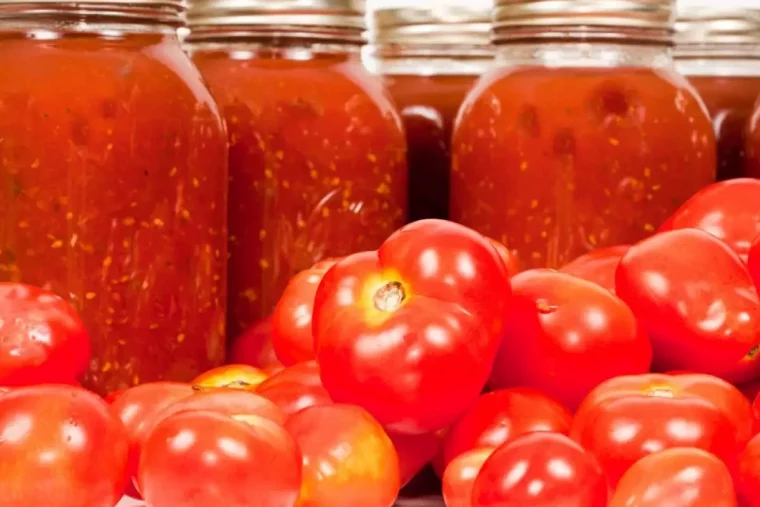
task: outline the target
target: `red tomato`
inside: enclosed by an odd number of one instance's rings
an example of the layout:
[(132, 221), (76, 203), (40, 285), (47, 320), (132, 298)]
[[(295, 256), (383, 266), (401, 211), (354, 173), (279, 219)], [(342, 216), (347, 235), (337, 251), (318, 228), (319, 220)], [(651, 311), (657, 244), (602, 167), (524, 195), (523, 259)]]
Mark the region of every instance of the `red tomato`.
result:
[(494, 388), (521, 386), (538, 389), (574, 410), (591, 390), (605, 380), (621, 375), (649, 372), (652, 358), (651, 343), (632, 312), (622, 300), (598, 285), (573, 276), (551, 270), (529, 270), (512, 278), (513, 301), (506, 313), (504, 337), (492, 371), (490, 385)]
[(739, 458), (737, 478), (736, 486), (740, 503), (744, 507), (760, 507), (760, 435), (756, 435), (746, 446)]
[(747, 269), (735, 253), (713, 236), (698, 230), (691, 229), (661, 233), (647, 239), (632, 247), (621, 261), (616, 275), (617, 293), (629, 306), (645, 328), (652, 342), (655, 368), (660, 371), (684, 369), (709, 373), (737, 382), (748, 379), (737, 378), (745, 368), (744, 364), (754, 353), (760, 339), (760, 301)]
[(760, 287), (760, 237), (757, 237), (753, 243), (750, 249), (748, 259), (748, 268), (752, 277), (756, 287)]
[(281, 426), (265, 418), (254, 416), (246, 418), (247, 422), (237, 421), (225, 415), (206, 411), (195, 411), (175, 414), (163, 420), (149, 435), (142, 450), (139, 468), (139, 481), (146, 503), (152, 507), (208, 507), (213, 506), (236, 507), (276, 507), (293, 506), (297, 500), (301, 481), (301, 457), (295, 442)]
[(273, 325), (271, 317), (267, 317), (247, 329), (239, 336), (235, 338), (229, 351), (228, 358), (228, 362), (234, 364), (244, 364), (259, 368), (266, 368), (270, 366), (279, 364), (274, 351), (271, 337)]
[(274, 402), (288, 417), (307, 407), (333, 403), (322, 384), (317, 363), (313, 361), (309, 361), (290, 366), (272, 376), (260, 385), (256, 393)]
[(188, 384), (169, 382), (156, 382), (141, 385), (125, 390), (114, 400), (110, 408), (112, 413), (120, 419), (126, 428), (130, 445), (128, 470), (130, 481), (127, 492), (131, 496), (139, 498), (139, 494), (131, 483), (131, 479), (136, 477), (141, 443), (147, 435), (149, 421), (166, 408), (176, 402), (194, 394), (192, 387)]
[(13, 387), (47, 383), (71, 384), (82, 376), (88, 369), (91, 355), (91, 342), (83, 323), (76, 311), (68, 302), (51, 293), (35, 287), (18, 283), (0, 282), (0, 320), (2, 335), (0, 342), (0, 385)]
[(295, 439), (303, 455), (303, 480), (299, 502), (299, 507), (388, 507), (394, 504), (400, 488), (398, 458), (392, 443), (378, 422), (362, 408), (350, 405), (333, 404), (306, 408), (289, 418), (285, 427)]
[(197, 377), (192, 381), (192, 385), (202, 388), (206, 387), (211, 388), (217, 387), (249, 390), (254, 391), (265, 380), (270, 376), (267, 373), (258, 368), (242, 364), (233, 364), (215, 368), (204, 373)]
[(625, 471), (642, 457), (668, 448), (679, 447), (696, 447), (712, 452), (732, 467), (740, 450), (744, 447), (752, 432), (751, 410), (746, 399), (736, 388), (718, 378), (699, 374), (666, 375), (651, 374), (616, 378), (603, 383), (590, 394), (575, 414), (570, 435), (584, 447), (594, 454), (601, 464), (611, 485), (615, 486)]
[(760, 209), (757, 204), (760, 200), (760, 180), (748, 178), (738, 178), (717, 183), (705, 188), (697, 193), (677, 210), (660, 230), (662, 231), (692, 228), (701, 230), (712, 235), (727, 245), (746, 261), (752, 241), (760, 234)]
[(540, 432), (523, 436), (496, 449), (482, 466), (473, 486), (472, 507), (606, 507), (608, 498), (607, 484), (601, 468), (592, 455), (564, 435), (545, 432)]
[(520, 272), (520, 267), (518, 258), (516, 252), (510, 250), (502, 243), (491, 238), (487, 238), (491, 243), (504, 263), (510, 276), (514, 276)]
[(312, 317), (314, 301), (318, 286), (327, 270), (337, 261), (327, 260), (321, 262), (310, 268), (295, 275), (288, 283), (275, 308), (272, 318), (272, 343), (277, 358), (286, 366), (315, 359), (314, 346), (314, 340), (312, 332)]
[(328, 271), (318, 289), (314, 305), (313, 328), (323, 384), (335, 401), (362, 405), (390, 430), (402, 433), (428, 433), (447, 426), (475, 401), (485, 385), (498, 348), (505, 310), (511, 293), (508, 273), (498, 254), (486, 238), (460, 225), (440, 220), (422, 220), (406, 226), (389, 237), (378, 251), (355, 254), (341, 260)]
[(597, 249), (579, 257), (574, 260), (560, 269), (560, 271), (597, 284), (615, 294), (615, 272), (620, 261), (630, 248), (630, 245), (621, 245)]
[(441, 448), (441, 440), (439, 436), (434, 433), (414, 435), (387, 433), (393, 444), (398, 456), (400, 474), (400, 483), (402, 487), (410, 481), (429, 463), (436, 457)]
[(475, 405), (460, 418), (450, 429), (444, 439), (444, 466), (448, 465), (454, 458), (472, 449), (484, 447), (497, 447), (522, 435), (538, 431), (547, 431), (567, 434), (570, 428), (572, 417), (569, 411), (557, 402), (540, 392), (532, 389), (515, 388), (494, 391), (481, 396)]
[(53, 504), (57, 507), (111, 507), (118, 503), (127, 482), (127, 465), (129, 445), (124, 427), (109, 411), (108, 405), (98, 396), (80, 388), (58, 385), (41, 385), (16, 389), (0, 397), (0, 468), (2, 475), (0, 482), (0, 505), (18, 507), (39, 507)]
[(446, 468), (442, 478), (443, 496), (445, 501), (446, 507), (472, 507), (472, 492), (474, 483), (487, 458), (494, 452), (495, 448), (478, 448), (466, 452), (456, 457)]
[(681, 507), (736, 507), (737, 503), (731, 474), (724, 463), (713, 455), (700, 449), (688, 448), (668, 449), (648, 456), (636, 462), (623, 476), (608, 507), (662, 507), (666, 506)]

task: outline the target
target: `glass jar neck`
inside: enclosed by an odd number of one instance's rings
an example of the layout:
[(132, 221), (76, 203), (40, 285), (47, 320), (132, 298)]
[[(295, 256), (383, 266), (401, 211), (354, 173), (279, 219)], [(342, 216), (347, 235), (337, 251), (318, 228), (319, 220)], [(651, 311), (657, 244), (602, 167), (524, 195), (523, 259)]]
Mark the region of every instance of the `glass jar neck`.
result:
[(494, 54), (493, 46), (480, 44), (411, 44), (407, 45), (395, 44), (375, 44), (365, 48), (365, 60), (370, 70), (377, 74), (388, 75), (480, 75), (492, 65)]
[(686, 76), (718, 76), (755, 77), (760, 76), (760, 44), (711, 44), (693, 45), (676, 46), (674, 56), (677, 69)]
[(299, 61), (313, 61), (318, 60), (362, 63), (361, 46), (356, 44), (295, 39), (244, 39), (240, 38), (228, 39), (193, 38), (191, 31), (184, 44), (189, 53), (213, 53), (222, 52), (237, 60), (268, 59)]
[(672, 51), (669, 46), (658, 44), (640, 44), (609, 42), (555, 42), (538, 41), (534, 42), (518, 42), (498, 45), (496, 49), (495, 66), (510, 66), (514, 65), (527, 66), (568, 67), (668, 67), (673, 65)]

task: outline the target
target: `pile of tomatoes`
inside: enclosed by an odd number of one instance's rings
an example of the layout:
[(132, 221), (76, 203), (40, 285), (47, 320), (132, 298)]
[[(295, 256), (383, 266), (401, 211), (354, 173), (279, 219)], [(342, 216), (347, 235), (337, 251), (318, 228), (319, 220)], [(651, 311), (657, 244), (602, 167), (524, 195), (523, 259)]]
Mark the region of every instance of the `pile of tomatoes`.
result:
[[(76, 385), (89, 363), (89, 339), (83, 324), (68, 303), (40, 289), (17, 284), (0, 284), (0, 385), (6, 386), (0, 396), (0, 506), (114, 507), (125, 493), (153, 507), (388, 507), (398, 500), (402, 488), (429, 465), (439, 474), (447, 507), (760, 507), (760, 343), (760, 180), (739, 179), (714, 185), (693, 196), (656, 234), (636, 244), (593, 251), (559, 270), (520, 270), (508, 248), (458, 224), (434, 220), (415, 222), (392, 234), (379, 249), (322, 262), (292, 279), (270, 319), (241, 337), (232, 353), (234, 364), (209, 371), (189, 383), (155, 382), (100, 397)], [(267, 343), (277, 359), (265, 359)]]

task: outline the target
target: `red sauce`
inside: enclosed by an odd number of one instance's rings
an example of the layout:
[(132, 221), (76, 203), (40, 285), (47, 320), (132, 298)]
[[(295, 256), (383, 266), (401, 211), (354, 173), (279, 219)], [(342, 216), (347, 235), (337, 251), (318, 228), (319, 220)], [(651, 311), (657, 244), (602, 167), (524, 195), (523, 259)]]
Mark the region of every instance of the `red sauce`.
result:
[(654, 232), (667, 217), (692, 194), (715, 179), (715, 139), (704, 107), (683, 78), (674, 73), (643, 68), (527, 68), (500, 69), (485, 76), (466, 100), (454, 134), (451, 207), (452, 218), (516, 249), (524, 268), (558, 267), (596, 247), (633, 243)]
[(746, 126), (745, 165), (745, 176), (749, 177), (760, 178), (760, 96), (755, 103), (750, 117)]
[(383, 89), (381, 82), (365, 70), (357, 54), (310, 52), (305, 48), (292, 54), (286, 51), (197, 50), (192, 54), (221, 107), (229, 129), (230, 153), (229, 331), (232, 337), (271, 312), (290, 276), (324, 258), (341, 256), (356, 251), (377, 248), (384, 239), (405, 221), (407, 194), (406, 146), (401, 123)]
[(94, 35), (65, 35), (53, 40), (33, 40), (21, 33), (0, 33), (0, 175), (0, 279), (22, 281), (48, 288), (71, 300), (79, 310), (92, 336), (94, 357), (86, 385), (101, 392), (117, 390), (142, 382), (163, 379), (188, 380), (224, 359), (226, 156), (224, 132), (219, 114), (199, 76), (173, 35), (144, 34), (102, 39)]
[(689, 80), (701, 97), (708, 109), (713, 120), (713, 125), (717, 140), (718, 152), (718, 179), (723, 180), (745, 176), (745, 136), (746, 126), (751, 115), (755, 101), (760, 93), (760, 76), (745, 77), (691, 76)]
[(478, 76), (454, 75), (420, 76), (416, 75), (387, 75), (385, 79), (386, 86), (400, 111), (407, 135), (409, 175), (409, 220), (431, 218), (448, 219), (450, 168), (450, 142), (457, 113), (467, 93), (477, 80)]

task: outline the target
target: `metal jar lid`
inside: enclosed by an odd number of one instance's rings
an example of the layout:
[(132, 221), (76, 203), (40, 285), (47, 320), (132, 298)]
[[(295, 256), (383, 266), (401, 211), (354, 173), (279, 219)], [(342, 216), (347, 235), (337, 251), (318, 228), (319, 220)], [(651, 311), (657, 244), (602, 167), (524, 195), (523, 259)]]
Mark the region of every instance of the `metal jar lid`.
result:
[(467, 6), (444, 5), (424, 7), (381, 8), (373, 11), (370, 21), (370, 40), (375, 44), (443, 44), (490, 45), (492, 24), (492, 6), (481, 3), (479, 5)]
[(122, 0), (77, 0), (73, 2), (62, 0), (0, 0), (0, 19), (16, 18), (20, 15), (26, 16), (71, 14), (78, 15), (86, 14), (104, 16), (110, 19), (122, 18), (147, 22), (159, 22), (177, 25), (184, 24), (186, 5), (185, 0), (130, 0), (126, 2)]
[(496, 40), (509, 38), (510, 31), (523, 28), (567, 28), (572, 30), (583, 28), (593, 29), (640, 30), (661, 33), (663, 38), (670, 39), (674, 30), (675, 20), (675, 0), (496, 0), (494, 16), (494, 28), (496, 32)]
[(364, 0), (189, 0), (188, 23), (190, 27), (237, 26), (243, 27), (250, 26), (287, 31), (288, 27), (323, 29), (336, 29), (361, 33), (366, 29)]
[(760, 44), (760, 4), (755, 7), (739, 6), (726, 1), (723, 5), (720, 0), (714, 0), (710, 2), (690, 0), (679, 0), (678, 15), (676, 26), (676, 46), (692, 46), (708, 44), (724, 45)]

